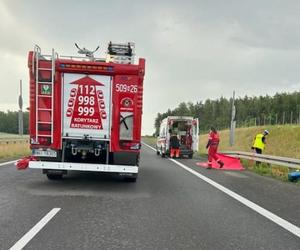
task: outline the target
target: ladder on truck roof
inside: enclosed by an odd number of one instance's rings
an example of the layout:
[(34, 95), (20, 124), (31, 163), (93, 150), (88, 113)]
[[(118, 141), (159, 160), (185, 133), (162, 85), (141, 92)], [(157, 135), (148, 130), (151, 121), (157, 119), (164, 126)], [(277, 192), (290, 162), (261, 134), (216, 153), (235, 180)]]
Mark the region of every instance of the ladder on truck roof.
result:
[(107, 53), (106, 58), (106, 62), (111, 62), (123, 64), (133, 64), (134, 62), (134, 55), (135, 45), (133, 42), (123, 43), (115, 43), (109, 42), (108, 45)]
[[(37, 45), (35, 45), (34, 50), (34, 55), (33, 60), (35, 60), (35, 64), (32, 64), (32, 69), (35, 74), (35, 80), (36, 102), (35, 109), (36, 125), (35, 123), (36, 129), (35, 142), (38, 143), (39, 141), (39, 137), (43, 137), (50, 138), (51, 145), (53, 143), (54, 129), (53, 125), (54, 117), (54, 92), (55, 70), (55, 59), (56, 55), (53, 48), (51, 55), (41, 55), (41, 48)], [(51, 133), (49, 134), (44, 134), (39, 131), (41, 131), (40, 127), (43, 125), (51, 129), (45, 129)], [(46, 120), (43, 120), (42, 112), (49, 114), (50, 112), (50, 119)], [(42, 107), (42, 102), (49, 103), (50, 98), (50, 107)], [(42, 75), (46, 73), (47, 76), (50, 72), (50, 77), (45, 79)], [(51, 63), (51, 67), (45, 66), (45, 61), (47, 64)]]

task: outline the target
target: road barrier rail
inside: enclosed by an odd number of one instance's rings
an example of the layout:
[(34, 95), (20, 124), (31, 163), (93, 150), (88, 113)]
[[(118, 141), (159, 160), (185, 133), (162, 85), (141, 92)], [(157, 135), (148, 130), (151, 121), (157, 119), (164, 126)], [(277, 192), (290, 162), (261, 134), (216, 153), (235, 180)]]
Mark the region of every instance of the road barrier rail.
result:
[(300, 159), (296, 159), (292, 158), (284, 157), (269, 155), (252, 153), (252, 152), (232, 151), (222, 151), (224, 152), (219, 152), (221, 153), (232, 156), (238, 158), (246, 159), (256, 161), (262, 162), (274, 165), (283, 166), (284, 166), (295, 169), (300, 169)]
[(0, 139), (0, 145), (11, 144), (27, 143), (29, 143), (29, 138), (2, 138), (4, 139)]

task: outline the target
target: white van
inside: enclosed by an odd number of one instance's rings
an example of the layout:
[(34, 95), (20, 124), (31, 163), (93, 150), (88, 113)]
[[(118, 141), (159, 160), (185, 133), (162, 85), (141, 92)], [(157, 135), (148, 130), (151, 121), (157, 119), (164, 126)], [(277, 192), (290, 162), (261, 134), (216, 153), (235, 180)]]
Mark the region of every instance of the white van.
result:
[(198, 143), (199, 139), (198, 132), (199, 123), (198, 118), (194, 119), (193, 117), (183, 116), (169, 116), (162, 120), (159, 131), (159, 134), (157, 138), (156, 149), (157, 155), (164, 157), (170, 153), (169, 146), (170, 137), (172, 133), (176, 133), (179, 139), (180, 143), (180, 156), (187, 156), (192, 159), (194, 152), (198, 152)]

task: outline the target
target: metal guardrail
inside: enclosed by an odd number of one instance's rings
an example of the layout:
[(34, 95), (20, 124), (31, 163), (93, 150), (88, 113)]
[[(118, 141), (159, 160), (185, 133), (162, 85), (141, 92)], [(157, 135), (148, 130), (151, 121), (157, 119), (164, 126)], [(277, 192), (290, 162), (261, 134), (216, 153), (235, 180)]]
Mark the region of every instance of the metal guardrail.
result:
[(255, 161), (263, 162), (275, 165), (290, 167), (288, 168), (300, 169), (300, 159), (298, 159), (283, 157), (269, 155), (252, 153), (251, 152), (233, 151), (223, 151), (219, 153), (221, 153), (229, 155), (238, 158), (247, 159)]
[(6, 138), (8, 139), (0, 139), (0, 145), (6, 144), (10, 144), (25, 143), (29, 143), (29, 138), (10, 138), (12, 139), (8, 138), (10, 139)]

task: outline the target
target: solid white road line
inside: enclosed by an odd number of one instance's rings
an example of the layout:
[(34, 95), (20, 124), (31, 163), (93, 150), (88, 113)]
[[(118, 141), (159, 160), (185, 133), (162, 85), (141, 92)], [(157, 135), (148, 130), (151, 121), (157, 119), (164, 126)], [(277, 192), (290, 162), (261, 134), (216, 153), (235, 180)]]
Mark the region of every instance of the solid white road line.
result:
[(19, 250), (23, 249), (26, 245), (42, 228), (59, 212), (61, 208), (53, 208), (50, 212), (43, 217), (36, 225), (32, 228), (17, 242), (9, 249), (11, 250)]
[(15, 161), (12, 161), (0, 163), (0, 167), (3, 166), (8, 165), (14, 163), (18, 162), (16, 161), (18, 160), (13, 160)]
[[(300, 228), (293, 224), (287, 221), (267, 210), (254, 203), (240, 195), (219, 184), (218, 183), (195, 171), (181, 163), (173, 159), (168, 158), (168, 159), (182, 168), (196, 176), (206, 182), (223, 192), (248, 207), (265, 217), (295, 235), (299, 237), (300, 237)], [(155, 151), (156, 151), (156, 149), (147, 144), (143, 143), (146, 146)]]

